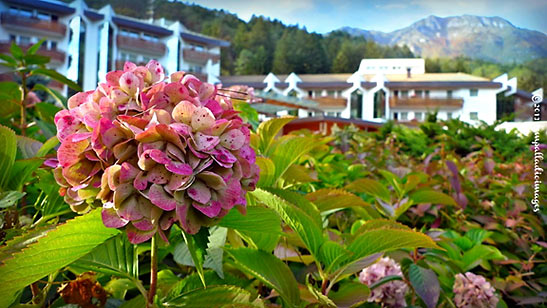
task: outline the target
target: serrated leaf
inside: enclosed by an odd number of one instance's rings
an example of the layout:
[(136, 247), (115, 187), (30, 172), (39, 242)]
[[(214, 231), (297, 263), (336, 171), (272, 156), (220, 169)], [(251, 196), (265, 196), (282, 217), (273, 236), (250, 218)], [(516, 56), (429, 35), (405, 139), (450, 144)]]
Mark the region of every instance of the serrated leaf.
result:
[(313, 256), (318, 256), (320, 247), (324, 241), (324, 238), (321, 227), (317, 224), (317, 220), (313, 218), (306, 212), (274, 193), (263, 189), (256, 189), (255, 191), (251, 192), (252, 196), (277, 212), (284, 221), (291, 227), (306, 246)]
[(311, 169), (301, 165), (297, 165), (293, 164), (287, 169), (284, 175), (285, 181), (292, 183), (296, 183), (298, 184), (314, 182), (318, 181), (316, 172), (311, 170)]
[(374, 180), (368, 179), (359, 179), (345, 186), (345, 189), (353, 192), (360, 193), (364, 193), (388, 203), (391, 201), (390, 194), (389, 190), (385, 186), (379, 182)]
[(355, 233), (357, 235), (371, 230), (383, 228), (395, 229), (408, 230), (412, 230), (407, 226), (402, 224), (391, 220), (385, 219), (372, 219), (374, 220), (369, 220), (364, 222), (357, 230)]
[(453, 198), (441, 192), (436, 191), (432, 190), (421, 190), (415, 192), (410, 195), (410, 200), (415, 204), (430, 203), (437, 204), (452, 205), (456, 206), (457, 204)]
[[(161, 301), (168, 301), (190, 291), (203, 288), (203, 284), (200, 277), (199, 277), (198, 273), (195, 272), (191, 274), (186, 276), (181, 280), (177, 281), (175, 285), (171, 286), (167, 295)], [(229, 272), (225, 273), (224, 279), (221, 279), (214, 271), (210, 270), (206, 270), (204, 273), (205, 280), (208, 287), (219, 285), (230, 285), (237, 286), (241, 288), (246, 288), (251, 282), (247, 278), (243, 278), (230, 274)]]
[(326, 266), (325, 272), (330, 273), (332, 268), (337, 268), (337, 265), (347, 258), (351, 254), (347, 250), (343, 248), (340, 244), (330, 240), (324, 242), (321, 246), (319, 252), (319, 256), (318, 260)]
[(126, 235), (122, 234), (110, 239), (94, 249), (88, 254), (79, 259), (69, 267), (81, 270), (98, 272), (123, 278), (128, 278), (133, 279), (137, 278), (139, 274), (138, 261), (138, 256), (136, 250), (136, 246), (129, 242)]
[(17, 203), (17, 201), (21, 199), (26, 193), (21, 192), (17, 191), (3, 191), (5, 192), (0, 192), (0, 209), (9, 207)]
[(329, 293), (329, 297), (336, 305), (336, 307), (342, 308), (346, 308), (353, 307), (360, 304), (365, 302), (368, 298), (370, 294), (370, 289), (364, 284), (356, 282), (348, 282), (340, 284), (338, 291)]
[(321, 291), (315, 288), (310, 282), (310, 280), (311, 274), (307, 274), (305, 280), (307, 289), (311, 295), (320, 305), (320, 307), (325, 308), (337, 308), (336, 304), (328, 297), (321, 293)]
[(432, 308), (436, 307), (439, 298), (440, 292), (440, 285), (438, 279), (436, 275), (432, 270), (423, 268), (415, 264), (411, 264), (408, 271), (408, 277), (411, 284), (416, 293), (417, 293), (427, 306), (428, 308)]
[(439, 248), (431, 238), (425, 234), (409, 230), (399, 229), (380, 228), (381, 229), (370, 230), (360, 234), (348, 247), (348, 250), (355, 254), (352, 258), (357, 259), (380, 252), (385, 252), (403, 248), (416, 248), (420, 247), (429, 248)]
[(8, 182), (11, 177), (11, 173), (12, 167), (14, 163), (17, 149), (17, 141), (14, 131), (9, 128), (0, 125), (0, 144), (3, 146), (0, 146), (0, 170), (2, 170), (0, 173), (0, 188), (4, 188)]
[(239, 248), (237, 249), (226, 249), (226, 253), (232, 257), (234, 265), (240, 270), (258, 279), (268, 286), (276, 290), (285, 301), (292, 307), (296, 307), (300, 303), (298, 285), (294, 276), (288, 266), (280, 260), (271, 254), (260, 250), (256, 250), (248, 248)]
[(270, 146), (275, 138), (279, 132), (283, 127), (285, 125), (295, 119), (295, 117), (281, 117), (279, 118), (274, 118), (267, 121), (263, 122), (258, 126), (257, 130), (257, 134), (260, 141), (257, 150), (265, 156), (270, 150)]
[(211, 228), (206, 251), (207, 253), (204, 263), (204, 267), (213, 269), (219, 276), (219, 277), (224, 278), (223, 267), (223, 255), (224, 251), (223, 248), (225, 244), (227, 233), (227, 228), (216, 226)]
[(0, 307), (7, 307), (14, 299), (15, 293), (24, 287), (49, 274), (66, 266), (80, 258), (111, 237), (121, 232), (116, 229), (108, 228), (103, 225), (101, 217), (101, 210), (97, 209), (87, 214), (68, 221), (49, 232), (43, 237), (20, 252), (13, 254), (12, 258), (6, 259), (0, 266)]
[(23, 159), (27, 159), (35, 157), (37, 153), (39, 150), (43, 145), (41, 142), (28, 137), (18, 135), (17, 138), (17, 145), (21, 153)]
[(55, 225), (48, 225), (41, 227), (35, 228), (13, 238), (5, 243), (0, 248), (0, 265), (14, 254), (34, 243), (39, 239), (43, 237), (50, 231), (54, 229)]
[(214, 286), (206, 289), (199, 289), (188, 292), (168, 301), (163, 303), (164, 306), (169, 307), (185, 307), (192, 308), (215, 307), (263, 307), (258, 299), (254, 301), (251, 301), (251, 296), (250, 292), (235, 286)]
[[(364, 201), (359, 197), (349, 192), (339, 189), (321, 189), (311, 193), (308, 193), (305, 197), (316, 205), (321, 212), (329, 211), (330, 210), (343, 208), (356, 207), (371, 208), (370, 204)], [(369, 219), (372, 217), (364, 217)]]

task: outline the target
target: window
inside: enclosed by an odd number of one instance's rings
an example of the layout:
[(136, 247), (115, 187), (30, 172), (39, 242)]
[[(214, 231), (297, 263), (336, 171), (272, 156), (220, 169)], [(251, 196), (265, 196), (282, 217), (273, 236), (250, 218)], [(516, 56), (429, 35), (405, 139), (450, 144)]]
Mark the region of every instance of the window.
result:
[(50, 21), (51, 19), (50, 15), (45, 13), (39, 12), (37, 14), (37, 18), (41, 20)]
[(452, 119), (453, 117), (453, 116), (452, 112), (447, 112), (447, 119)]
[(423, 113), (421, 112), (415, 112), (415, 119), (419, 121), (423, 120)]
[(429, 98), (430, 94), (430, 91), (429, 90), (425, 90), (425, 97), (428, 98)]
[(401, 97), (404, 98), (408, 98), (408, 90), (405, 90), (401, 91)]
[(327, 112), (327, 116), (333, 117), (337, 114), (335, 112)]
[(308, 97), (313, 97), (313, 91), (309, 90), (311, 91), (308, 91)]
[(335, 95), (335, 91), (331, 90), (329, 90), (328, 92), (327, 90), (327, 95), (331, 97), (334, 97)]
[(19, 39), (19, 43), (17, 44), (22, 45), (29, 45), (31, 42), (31, 38), (26, 36), (20, 36)]
[(423, 95), (423, 91), (421, 90), (415, 90), (415, 96), (418, 97), (422, 97)]
[(478, 89), (470, 89), (470, 96), (478, 96)]
[(398, 112), (393, 112), (393, 118), (394, 120), (398, 120)]
[(11, 42), (15, 42), (16, 40), (16, 36), (12, 34), (10, 34), (10, 40)]
[(453, 91), (451, 90), (447, 90), (447, 98), (451, 99), (453, 96)]
[(401, 120), (404, 121), (408, 120), (408, 112), (401, 112)]
[(292, 109), (294, 110), (289, 110), (288, 113), (288, 115), (297, 116), (298, 114), (298, 109)]
[(18, 12), (18, 14), (19, 16), (31, 18), (32, 16), (33, 15), (31, 10), (20, 9)]
[(478, 112), (470, 112), (470, 120), (478, 120)]
[(52, 50), (56, 50), (57, 48), (57, 42), (55, 41), (51, 41), (50, 44), (50, 49)]
[(395, 96), (393, 97), (398, 97), (399, 93), (399, 91), (398, 90), (394, 90), (393, 95)]
[(314, 115), (314, 113), (312, 112), (308, 112), (308, 117), (313, 117)]

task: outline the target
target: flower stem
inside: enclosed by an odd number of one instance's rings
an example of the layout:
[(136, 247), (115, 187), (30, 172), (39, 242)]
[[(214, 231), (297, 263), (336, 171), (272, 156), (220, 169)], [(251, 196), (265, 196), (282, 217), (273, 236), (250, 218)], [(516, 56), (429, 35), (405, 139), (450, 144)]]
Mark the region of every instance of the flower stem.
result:
[(157, 250), (156, 235), (154, 235), (151, 240), (151, 259), (150, 282), (150, 286), (148, 294), (148, 299), (147, 308), (152, 308), (154, 305), (154, 297), (156, 293), (157, 277), (158, 266), (157, 257)]

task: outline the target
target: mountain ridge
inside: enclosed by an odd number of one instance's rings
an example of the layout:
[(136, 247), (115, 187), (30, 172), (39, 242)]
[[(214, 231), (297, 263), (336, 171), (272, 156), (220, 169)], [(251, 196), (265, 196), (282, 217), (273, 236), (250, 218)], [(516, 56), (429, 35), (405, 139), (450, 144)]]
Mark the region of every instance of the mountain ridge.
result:
[(540, 31), (517, 27), (507, 20), (498, 16), (491, 17), (465, 14), (457, 16), (440, 17), (432, 15), (419, 20), (406, 27), (389, 32), (385, 32), (348, 27), (343, 27), (339, 29), (353, 36), (361, 36), (367, 39), (371, 39), (382, 45), (407, 45), (412, 52), (423, 57), (451, 57), (462, 56), (502, 63), (521, 63), (534, 59), (547, 57), (547, 35)]

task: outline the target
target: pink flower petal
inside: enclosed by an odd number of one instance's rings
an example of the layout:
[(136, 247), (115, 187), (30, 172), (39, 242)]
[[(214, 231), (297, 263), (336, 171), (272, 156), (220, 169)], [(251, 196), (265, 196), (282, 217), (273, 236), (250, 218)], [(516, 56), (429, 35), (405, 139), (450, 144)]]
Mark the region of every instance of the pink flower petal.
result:
[(194, 172), (193, 171), (190, 165), (184, 163), (176, 162), (169, 162), (169, 163), (165, 165), (166, 169), (171, 172), (182, 175), (190, 175)]
[(204, 206), (199, 204), (200, 203), (193, 202), (192, 204), (194, 208), (195, 208), (205, 215), (211, 218), (213, 218), (217, 216), (220, 212), (222, 208), (220, 202), (216, 201), (211, 201), (209, 205)]
[(126, 225), (129, 221), (118, 216), (115, 210), (110, 206), (110, 207), (105, 204), (101, 212), (101, 215), (103, 223), (106, 227), (113, 228), (120, 228)]
[(231, 129), (223, 134), (220, 138), (220, 143), (226, 148), (230, 150), (238, 150), (244, 145), (245, 141), (245, 137), (241, 131), (237, 129)]
[(152, 184), (149, 191), (148, 196), (149, 200), (155, 205), (160, 208), (166, 211), (171, 211), (175, 209), (177, 205), (177, 201), (171, 196), (167, 194), (162, 186), (156, 184)]
[(175, 121), (188, 125), (191, 125), (192, 121), (192, 117), (196, 109), (195, 105), (189, 101), (185, 100), (183, 100), (175, 106), (174, 110), (173, 108), (172, 116)]
[(189, 197), (194, 200), (202, 204), (204, 204), (208, 203), (211, 198), (211, 193), (209, 189), (204, 183), (199, 181), (195, 181), (188, 189), (187, 192)]
[(191, 125), (193, 129), (193, 131), (201, 131), (210, 128), (214, 125), (216, 121), (214, 116), (211, 111), (211, 110), (205, 107), (197, 107), (193, 114), (192, 113)]
[(215, 190), (221, 190), (225, 188), (227, 184), (226, 183), (221, 176), (210, 171), (204, 171), (198, 174), (197, 175), (197, 179), (198, 178), (202, 181), (209, 187)]
[(129, 241), (133, 244), (139, 244), (145, 242), (149, 240), (153, 237), (156, 232), (156, 228), (149, 231), (142, 231), (137, 229), (133, 226), (132, 225), (128, 225), (126, 229), (126, 231)]
[(212, 150), (215, 146), (219, 144), (220, 140), (220, 138), (216, 136), (212, 136), (206, 135), (200, 132), (197, 132), (194, 136), (194, 140), (196, 145), (196, 149), (199, 151), (208, 151)]

